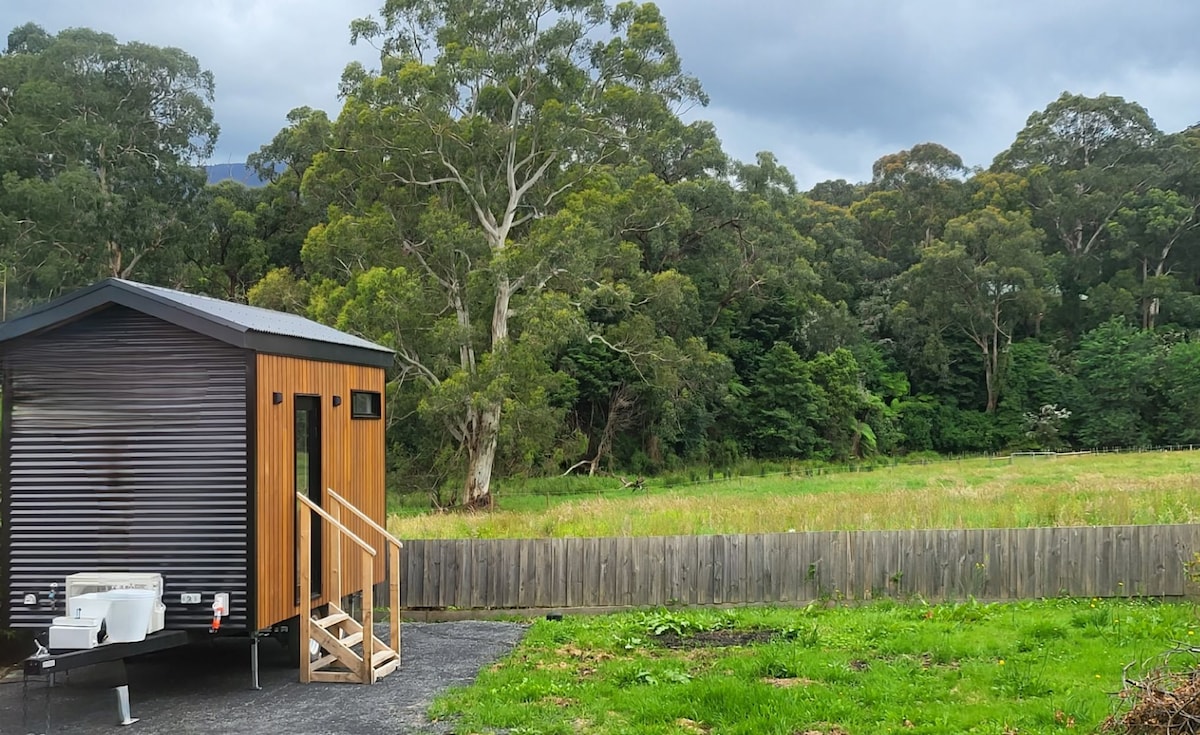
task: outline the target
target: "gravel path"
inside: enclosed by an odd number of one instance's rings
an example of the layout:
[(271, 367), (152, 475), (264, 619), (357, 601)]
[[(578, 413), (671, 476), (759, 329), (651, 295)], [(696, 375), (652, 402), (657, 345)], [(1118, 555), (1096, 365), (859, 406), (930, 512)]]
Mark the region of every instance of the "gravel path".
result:
[[(522, 638), (527, 627), (517, 623), (467, 621), (443, 623), (405, 623), (402, 627), (402, 668), (371, 687), (353, 684), (299, 684), (297, 669), (287, 668), (281, 645), (266, 639), (260, 645), (260, 691), (250, 690), (249, 645), (243, 640), (216, 641), (146, 656), (128, 664), (132, 714), (141, 720), (127, 730), (117, 727), (115, 696), (103, 666), (71, 671), (53, 689), (36, 680), (23, 687), (20, 675), (0, 684), (0, 734), (121, 732), (137, 735), (248, 733), (378, 735), (386, 733), (443, 734), (454, 732), (450, 723), (428, 723), (424, 713), (435, 697), (452, 686), (470, 683), (482, 668), (508, 653)], [(386, 641), (386, 625), (380, 626), (379, 637)]]

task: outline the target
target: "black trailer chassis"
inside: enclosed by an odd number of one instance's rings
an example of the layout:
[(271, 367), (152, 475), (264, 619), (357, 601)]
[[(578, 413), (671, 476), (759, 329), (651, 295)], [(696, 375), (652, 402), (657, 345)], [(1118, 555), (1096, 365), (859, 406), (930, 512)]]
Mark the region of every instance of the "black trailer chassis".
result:
[(113, 662), (119, 662), (118, 680), (115, 686), (119, 720), (122, 725), (132, 724), (138, 720), (130, 716), (128, 682), (124, 665), (125, 659), (132, 657), (185, 645), (189, 640), (188, 632), (181, 630), (164, 630), (149, 634), (142, 641), (122, 643), (111, 643), (88, 649), (54, 652), (43, 651), (26, 659), (23, 664), (24, 684), (27, 688), (30, 677), (47, 677), (47, 708), (49, 709), (49, 692), (53, 687), (54, 675), (58, 672), (91, 665)]

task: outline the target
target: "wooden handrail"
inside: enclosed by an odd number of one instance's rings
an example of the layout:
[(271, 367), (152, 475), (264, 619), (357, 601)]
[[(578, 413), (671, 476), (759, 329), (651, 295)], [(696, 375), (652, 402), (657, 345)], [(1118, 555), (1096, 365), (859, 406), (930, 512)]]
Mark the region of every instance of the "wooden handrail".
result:
[(403, 548), (403, 543), (392, 535), (388, 530), (376, 522), (363, 512), (341, 496), (331, 488), (327, 488), (327, 494), (374, 530), (383, 536), (384, 540)]
[[(336, 501), (328, 512), (298, 491), (297, 498), (302, 505), (299, 520), (298, 535), (301, 594), (300, 599), (301, 682), (341, 680), (344, 676), (368, 685), (377, 681), (376, 644), (383, 645), (374, 635), (374, 560), (378, 555), (375, 548), (341, 523), (341, 508), (346, 508), (384, 536), (393, 570), (389, 590), (395, 622), (391, 626), (391, 649), (395, 654), (395, 662), (390, 664), (389, 673), (399, 664), (400, 648), (399, 622), (399, 570), (400, 542), (330, 488), (329, 493)], [(334, 533), (332, 541), (335, 548), (331, 573), (337, 603), (329, 602), (330, 609), (339, 610), (342, 583), (342, 536), (347, 537), (357, 545), (362, 556), (360, 570), (362, 587), (361, 636), (361, 656), (329, 636), (329, 632), (321, 627), (317, 640), (329, 647), (330, 655), (321, 660), (323, 665), (336, 658), (350, 668), (352, 673), (314, 672), (313, 661), (304, 661), (304, 644), (313, 637), (312, 598), (306, 591), (310, 584), (312, 518), (314, 513), (329, 523)]]
[(400, 614), (400, 554), (404, 544), (389, 533), (384, 527), (377, 523), (331, 488), (327, 488), (327, 494), (340, 506), (348, 509), (358, 518), (383, 537), (389, 552), (389, 567), (390, 567), (388, 596), (391, 618), (389, 626), (389, 644), (399, 660), (401, 653)]
[(324, 519), (337, 527), (339, 531), (348, 537), (364, 551), (370, 554), (372, 557), (377, 556), (377, 551), (373, 547), (351, 531), (319, 506), (314, 503), (308, 498), (297, 492), (297, 499), (307, 506), (311, 510), (316, 513)]

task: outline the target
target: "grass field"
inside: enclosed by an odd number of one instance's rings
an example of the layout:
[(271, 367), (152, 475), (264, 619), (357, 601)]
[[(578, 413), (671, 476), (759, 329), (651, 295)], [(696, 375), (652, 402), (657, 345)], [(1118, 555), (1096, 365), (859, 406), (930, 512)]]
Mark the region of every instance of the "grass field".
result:
[[(1010, 604), (957, 603), (935, 605), (880, 603), (855, 608), (812, 605), (803, 609), (743, 609), (735, 611), (657, 611), (537, 622), (517, 651), (482, 674), (474, 684), (436, 701), (431, 715), (456, 720), (455, 732), (525, 734), (636, 734), (857, 735), (861, 733), (977, 733), (1012, 734), (1092, 732), (1124, 701), (1113, 696), (1122, 689), (1122, 667), (1160, 659), (1162, 652), (1200, 636), (1193, 605), (1139, 600), (1058, 599)], [(1194, 655), (1176, 663), (1196, 663)]]
[[(645, 490), (633, 493), (613, 478), (564, 478), (540, 481), (541, 493), (497, 494), (499, 509), (488, 513), (393, 515), (388, 528), (400, 538), (496, 538), (746, 533), (815, 530), (1014, 527), (1128, 524), (1189, 523), (1200, 518), (1200, 451), (1181, 451), (1007, 459), (976, 459), (833, 474), (754, 477), (671, 487), (650, 480)], [(588, 491), (577, 495), (569, 494), (574, 488)]]

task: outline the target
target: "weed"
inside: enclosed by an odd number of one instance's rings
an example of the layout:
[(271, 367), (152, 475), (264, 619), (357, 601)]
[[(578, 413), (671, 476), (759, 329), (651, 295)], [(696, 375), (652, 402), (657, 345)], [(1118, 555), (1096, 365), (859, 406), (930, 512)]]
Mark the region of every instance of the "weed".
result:
[(789, 625), (780, 630), (776, 634), (776, 638), (781, 641), (786, 641), (805, 648), (812, 648), (817, 646), (820, 641), (820, 635), (816, 625)]
[(734, 620), (727, 612), (723, 615), (714, 615), (707, 611), (693, 611), (685, 612), (662, 609), (657, 611), (641, 614), (635, 618), (638, 627), (644, 630), (649, 636), (660, 636), (670, 633), (680, 637), (699, 632), (705, 632), (730, 627)]
[(1070, 624), (1075, 628), (1088, 630), (1095, 632), (1107, 627), (1112, 622), (1112, 614), (1108, 608), (1093, 601), (1090, 608), (1071, 615)]
[(945, 607), (941, 613), (946, 619), (958, 622), (978, 622), (986, 619), (991, 616), (993, 609), (991, 605), (980, 603), (972, 597), (965, 602), (952, 604)]
[(998, 667), (1000, 671), (995, 687), (1003, 697), (1019, 701), (1034, 698), (1043, 697), (1052, 693), (1053, 689), (1044, 676), (1045, 658), (1033, 663), (1000, 659)]

